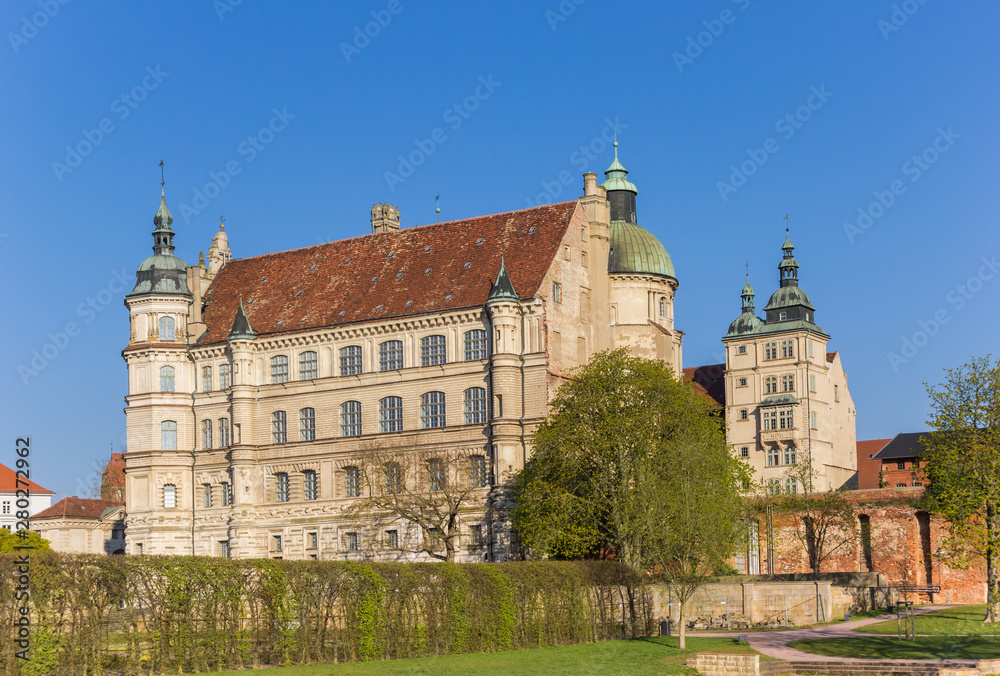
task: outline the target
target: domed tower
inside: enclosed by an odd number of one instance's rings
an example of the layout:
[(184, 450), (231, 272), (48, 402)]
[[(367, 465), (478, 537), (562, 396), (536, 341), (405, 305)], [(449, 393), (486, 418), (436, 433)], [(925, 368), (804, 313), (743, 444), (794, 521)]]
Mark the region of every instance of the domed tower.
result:
[(773, 293), (764, 309), (766, 316), (766, 322), (770, 325), (782, 322), (791, 322), (802, 321), (815, 326), (815, 310), (807, 295), (798, 285), (798, 271), (799, 265), (793, 256), (794, 248), (786, 232), (786, 240), (782, 247), (783, 257), (778, 266), (779, 274), (779, 288)]
[(675, 329), (673, 303), (678, 283), (672, 261), (665, 247), (652, 233), (638, 225), (636, 205), (637, 187), (627, 179), (628, 172), (618, 159), (616, 140), (614, 161), (605, 172), (606, 180), (603, 184), (610, 207), (610, 216), (608, 269), (611, 312), (611, 343), (613, 347), (626, 346), (639, 356), (659, 359), (671, 363), (679, 376), (682, 368), (682, 332)]
[[(194, 369), (187, 356), (188, 319), (193, 297), (187, 283), (188, 265), (174, 254), (172, 219), (161, 188), (161, 202), (154, 217), (153, 252), (137, 269), (135, 286), (124, 300), (130, 314), (130, 340), (122, 354), (127, 364), (129, 389), (125, 409), (127, 426), (126, 483), (130, 551), (149, 553), (190, 553), (190, 508), (191, 504), (190, 453), (195, 439), (190, 400), (195, 386)], [(169, 527), (157, 527), (155, 541), (149, 527), (153, 519), (169, 519)]]
[(755, 313), (754, 302), (755, 295), (749, 281), (749, 275), (747, 275), (747, 279), (741, 295), (742, 301), (742, 313), (737, 319), (732, 322), (724, 339), (747, 336), (756, 332), (762, 327), (764, 323)]

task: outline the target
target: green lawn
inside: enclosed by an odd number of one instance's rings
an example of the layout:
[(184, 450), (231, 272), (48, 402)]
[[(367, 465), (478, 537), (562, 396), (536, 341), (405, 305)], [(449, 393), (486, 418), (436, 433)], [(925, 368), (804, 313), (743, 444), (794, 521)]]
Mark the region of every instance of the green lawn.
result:
[(1000, 638), (983, 636), (936, 636), (918, 637), (912, 641), (899, 640), (895, 637), (858, 637), (826, 639), (808, 639), (790, 642), (789, 647), (813, 654), (827, 656), (878, 659), (981, 659), (996, 658), (1000, 653)]
[[(494, 676), (515, 675), (589, 674), (607, 676), (622, 674), (691, 674), (684, 666), (686, 659), (696, 652), (756, 654), (747, 644), (740, 645), (730, 638), (691, 637), (687, 639), (687, 651), (677, 650), (678, 638), (655, 637), (646, 639), (613, 641), (483, 654), (469, 654), (358, 663), (299, 666), (269, 669), (265, 672), (267, 676), (338, 676), (343, 675), (390, 676), (417, 674)], [(214, 674), (245, 675), (247, 671), (227, 671)]]
[[(944, 635), (956, 636), (965, 635), (1000, 635), (1000, 623), (985, 623), (981, 620), (985, 617), (986, 605), (976, 605), (972, 606), (959, 606), (914, 616), (915, 634)], [(863, 627), (855, 630), (862, 633), (889, 634), (895, 636), (897, 632), (897, 621), (893, 620)]]

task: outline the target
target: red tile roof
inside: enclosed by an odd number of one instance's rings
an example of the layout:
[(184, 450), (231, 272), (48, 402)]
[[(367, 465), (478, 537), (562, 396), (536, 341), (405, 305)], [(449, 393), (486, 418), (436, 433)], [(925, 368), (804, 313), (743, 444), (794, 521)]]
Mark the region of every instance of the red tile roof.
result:
[(0, 463), (0, 492), (12, 493), (19, 489), (29, 489), (30, 493), (37, 494), (54, 494), (54, 492), (44, 488), (29, 479), (25, 479), (23, 475), (17, 477), (14, 470)]
[(65, 498), (48, 508), (37, 513), (31, 517), (32, 521), (41, 519), (71, 517), (78, 518), (89, 518), (98, 519), (106, 508), (110, 506), (122, 506), (123, 502), (98, 499), (79, 498), (74, 496)]
[(209, 303), (204, 315), (208, 329), (198, 344), (225, 342), (242, 298), (251, 327), (259, 334), (284, 333), (404, 315), (418, 315), (484, 305), (503, 258), (517, 294), (526, 299), (535, 295), (556, 254), (579, 202), (574, 201), (523, 210), (367, 235), (305, 248), (231, 261), (220, 271), (205, 295)]
[(857, 454), (859, 458), (868, 459), (869, 455), (875, 455), (892, 439), (875, 439), (873, 440), (861, 440), (857, 441)]
[(725, 364), (715, 364), (703, 366), (683, 368), (683, 373), (685, 378), (693, 383), (695, 390), (699, 393), (711, 399), (720, 406), (725, 406), (725, 388), (724, 384)]

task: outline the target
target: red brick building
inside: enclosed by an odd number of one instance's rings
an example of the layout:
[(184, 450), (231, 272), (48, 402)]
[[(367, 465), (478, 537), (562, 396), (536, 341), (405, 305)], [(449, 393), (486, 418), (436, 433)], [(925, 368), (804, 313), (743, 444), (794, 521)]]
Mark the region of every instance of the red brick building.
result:
[(879, 479), (881, 466), (881, 461), (875, 457), (892, 439), (858, 440), (857, 445), (858, 489), (864, 490), (871, 489), (876, 489), (880, 487)]
[(922, 458), (924, 447), (921, 439), (929, 432), (918, 433), (900, 433), (890, 440), (873, 440), (858, 443), (859, 489), (895, 488), (918, 487), (926, 485), (927, 480), (923, 469), (926, 463)]

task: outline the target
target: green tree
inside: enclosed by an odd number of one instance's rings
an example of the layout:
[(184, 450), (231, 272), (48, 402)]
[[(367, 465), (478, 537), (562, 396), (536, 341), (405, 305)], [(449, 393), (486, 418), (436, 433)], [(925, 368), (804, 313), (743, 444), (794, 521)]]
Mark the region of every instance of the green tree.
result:
[(533, 456), (512, 482), (512, 495), (516, 505), (511, 515), (514, 530), (529, 553), (568, 558), (610, 553), (638, 573), (651, 569), (662, 575), (682, 605), (737, 545), (740, 505), (739, 487), (746, 478), (744, 466), (728, 452), (720, 419), (713, 404), (695, 393), (691, 385), (676, 378), (669, 364), (635, 357), (622, 349), (597, 354), (560, 388), (552, 403), (552, 413), (533, 435)]
[(945, 370), (946, 376), (944, 383), (926, 388), (931, 399), (930, 435), (924, 438), (926, 470), (930, 483), (928, 491), (929, 507), (949, 520), (949, 530), (938, 553), (942, 559), (958, 567), (967, 567), (978, 560), (985, 560), (987, 575), (987, 610), (985, 621), (1000, 622), (1000, 591), (998, 587), (997, 552), (1000, 545), (1000, 395), (1000, 359), (995, 362), (988, 356), (974, 359), (960, 367)]
[[(48, 540), (42, 538), (38, 532), (30, 531), (21, 531), (18, 533), (12, 533), (7, 527), (0, 528), (0, 552), (12, 552), (24, 550), (52, 551)], [(25, 533), (24, 537), (19, 533)]]

